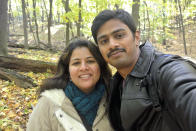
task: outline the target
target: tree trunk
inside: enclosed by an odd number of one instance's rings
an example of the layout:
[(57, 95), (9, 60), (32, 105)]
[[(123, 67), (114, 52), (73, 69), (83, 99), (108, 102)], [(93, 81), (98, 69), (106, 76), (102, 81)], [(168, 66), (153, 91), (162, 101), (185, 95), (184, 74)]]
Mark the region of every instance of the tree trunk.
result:
[[(15, 27), (14, 18), (11, 5), (11, 0), (9, 2), (9, 27), (12, 23), (12, 27), (14, 33), (15, 31)], [(9, 28), (10, 30), (10, 27)]]
[(57, 13), (58, 18), (57, 23), (60, 24), (60, 14), (58, 10)]
[[(29, 32), (33, 32), (33, 31), (32, 27), (31, 29), (32, 25), (30, 13), (28, 10), (29, 6), (29, 0), (24, 0), (26, 1), (25, 5), (25, 9), (27, 17), (27, 27), (30, 27), (29, 30)], [(29, 25), (30, 26), (28, 26), (28, 25)]]
[[(24, 45), (22, 44), (14, 44), (18, 41), (16, 40), (11, 40), (10, 42), (9, 40), (8, 47), (17, 48), (24, 48)], [(39, 43), (41, 44), (45, 47), (44, 48), (36, 46), (29, 46), (28, 50), (29, 49), (42, 50), (47, 50), (48, 48), (47, 44), (46, 44), (42, 42)]]
[[(70, 27), (70, 23), (69, 18), (65, 18), (69, 21), (66, 22), (66, 45), (68, 45), (69, 41), (69, 34), (70, 30), (69, 32)], [(64, 4), (65, 12), (68, 13), (70, 11), (69, 6), (69, 0), (64, 1), (66, 0), (62, 0), (63, 6)]]
[(45, 0), (43, 0), (43, 2), (46, 14), (47, 19), (48, 21), (49, 16), (47, 10)]
[(19, 58), (7, 56), (6, 57), (4, 56), (0, 56), (0, 67), (11, 69), (15, 69), (19, 71), (26, 72), (27, 72), (31, 71), (36, 73), (41, 72), (47, 72), (47, 70), (51, 70), (52, 73), (56, 72), (56, 65), (53, 63), (45, 62), (36, 60), (32, 60)]
[(11, 16), (11, 1), (7, 2), (9, 3), (8, 8), (8, 26), (7, 24), (8, 30), (7, 28), (8, 34), (8, 42), (10, 40), (9, 35), (10, 37), (10, 31), (11, 19), (12, 19)]
[[(21, 8), (19, 4), (18, 5), (18, 0), (15, 0), (14, 4), (15, 3), (16, 4), (17, 16), (22, 16), (20, 15), (21, 9)], [(22, 22), (20, 18), (18, 17), (16, 17), (16, 23), (19, 23), (17, 24), (21, 23), (22, 25)]]
[(134, 4), (132, 6), (132, 15), (134, 19), (136, 26), (138, 26), (139, 22), (139, 10), (140, 4), (140, 0), (133, 0)]
[(8, 9), (8, 0), (2, 0), (0, 3), (0, 56), (5, 56), (8, 54), (7, 51), (8, 53), (7, 49), (8, 33), (7, 27), (8, 23), (7, 19), (8, 15), (7, 11)]
[(14, 81), (15, 84), (20, 87), (24, 88), (28, 88), (37, 86), (38, 85), (34, 83), (32, 78), (28, 77), (29, 76), (25, 76), (21, 74), (20, 74), (15, 71), (3, 68), (0, 67), (0, 79), (2, 79), (10, 81)]
[(165, 28), (166, 22), (166, 18), (165, 14), (166, 8), (165, 10), (166, 6), (165, 8), (166, 0), (163, 0), (163, 10), (162, 8), (163, 14), (163, 19), (162, 20), (163, 24), (163, 28), (162, 41), (162, 45), (166, 45), (166, 29), (165, 31), (166, 26)]
[(72, 23), (70, 23), (71, 34), (73, 38), (74, 36), (74, 31), (73, 30)]
[[(30, 30), (30, 32), (32, 32), (34, 40), (36, 44), (37, 46), (38, 44), (38, 43), (33, 30), (32, 23), (31, 25), (32, 21), (30, 15), (30, 13), (28, 9), (29, 5), (27, 0), (27, 7), (26, 5), (28, 19)], [(28, 47), (29, 49), (29, 46)]]
[(22, 9), (23, 17), (23, 21), (24, 35), (24, 42), (25, 48), (28, 48), (28, 38), (27, 25), (27, 20), (26, 9), (25, 11), (26, 7), (25, 0), (22, 0)]
[(39, 48), (40, 46), (40, 42), (39, 33), (37, 20), (36, 9), (36, 0), (33, 0), (33, 11), (34, 19), (36, 30), (36, 35), (38, 46)]
[(44, 17), (45, 12), (44, 11), (43, 5), (41, 5), (42, 11), (41, 22), (42, 20), (42, 32), (44, 29), (44, 19), (45, 15)]
[[(69, 31), (70, 27), (70, 23), (69, 20), (66, 24), (66, 45), (68, 45), (69, 41)], [(66, 0), (66, 13), (70, 12), (69, 11), (69, 0)]]
[(144, 1), (145, 6), (146, 4), (146, 8), (147, 12), (146, 10), (147, 14), (148, 26), (148, 33), (147, 40), (151, 39), (150, 38), (151, 26), (150, 28), (151, 24), (150, 26), (150, 20), (149, 16), (148, 7), (146, 1)]
[(116, 11), (117, 10), (119, 9), (119, 4), (115, 4)]
[(146, 39), (146, 14), (144, 9), (143, 11), (143, 15), (144, 17), (143, 24), (144, 22), (143, 29), (145, 33), (144, 34), (144, 38), (143, 36), (142, 41), (145, 41)]
[(187, 54), (186, 41), (185, 35), (185, 31), (183, 22), (183, 18), (181, 9), (180, 0), (178, 0), (178, 4), (180, 13), (180, 17), (181, 25), (183, 34), (183, 38), (184, 50), (186, 56)]
[(77, 29), (77, 36), (81, 36), (80, 30), (81, 26), (82, 18), (81, 14), (82, 8), (82, 4), (81, 6), (82, 0), (79, 0), (79, 15), (77, 16), (79, 16), (78, 20)]
[(53, 0), (50, 0), (50, 8), (48, 20), (48, 45), (50, 49), (52, 47), (51, 40), (51, 32), (50, 28), (52, 24), (52, 4)]

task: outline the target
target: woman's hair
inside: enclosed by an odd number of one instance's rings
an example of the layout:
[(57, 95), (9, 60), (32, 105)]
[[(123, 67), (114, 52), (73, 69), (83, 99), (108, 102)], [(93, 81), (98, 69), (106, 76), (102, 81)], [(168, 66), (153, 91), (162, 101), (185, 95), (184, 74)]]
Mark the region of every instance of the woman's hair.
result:
[(82, 38), (74, 38), (74, 39), (70, 41), (68, 46), (67, 46), (62, 54), (59, 59), (57, 67), (57, 71), (54, 77), (44, 80), (41, 85), (39, 92), (40, 93), (46, 90), (53, 89), (62, 89), (64, 90), (70, 78), (69, 70), (69, 66), (70, 58), (73, 52), (76, 48), (84, 47), (88, 48), (90, 52), (93, 56), (97, 62), (99, 66), (101, 74), (100, 76), (100, 80), (102, 80), (105, 84), (106, 86), (107, 96), (108, 94), (109, 81), (111, 77), (111, 70), (110, 70), (108, 65), (104, 60), (96, 44), (86, 39)]

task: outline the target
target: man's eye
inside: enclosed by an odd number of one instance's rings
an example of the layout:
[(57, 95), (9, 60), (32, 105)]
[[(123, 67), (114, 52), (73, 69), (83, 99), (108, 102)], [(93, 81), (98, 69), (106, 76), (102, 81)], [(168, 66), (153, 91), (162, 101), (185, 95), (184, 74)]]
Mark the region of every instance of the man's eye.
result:
[(118, 38), (118, 39), (123, 37), (125, 35), (123, 34), (118, 34), (117, 33), (116, 38)]
[(101, 45), (105, 45), (108, 41), (106, 38), (105, 40), (101, 40), (100, 43)]

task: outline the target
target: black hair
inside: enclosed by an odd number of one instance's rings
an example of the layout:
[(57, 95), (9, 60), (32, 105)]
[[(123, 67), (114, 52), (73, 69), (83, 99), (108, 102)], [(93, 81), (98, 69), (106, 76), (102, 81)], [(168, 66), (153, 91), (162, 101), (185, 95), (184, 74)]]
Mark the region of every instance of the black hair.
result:
[(106, 22), (112, 19), (117, 19), (119, 20), (128, 26), (131, 31), (133, 35), (134, 36), (135, 36), (136, 28), (136, 27), (133, 17), (126, 11), (122, 9), (115, 10), (111, 10), (105, 9), (107, 10), (104, 10), (97, 15), (93, 21), (93, 23), (91, 27), (91, 31), (94, 39), (97, 44), (97, 33), (101, 26)]
[(82, 38), (74, 38), (74, 39), (70, 41), (68, 46), (67, 46), (62, 54), (59, 59), (57, 67), (57, 71), (54, 77), (44, 80), (42, 84), (41, 85), (39, 92), (40, 93), (46, 90), (53, 89), (65, 89), (68, 81), (69, 81), (70, 77), (69, 70), (69, 66), (70, 58), (72, 54), (75, 49), (80, 47), (84, 47), (88, 48), (90, 52), (93, 56), (97, 62), (101, 71), (100, 78), (104, 83), (106, 86), (107, 96), (109, 92), (108, 88), (109, 86), (109, 81), (111, 77), (111, 71), (108, 65), (104, 60), (96, 44), (86, 39)]

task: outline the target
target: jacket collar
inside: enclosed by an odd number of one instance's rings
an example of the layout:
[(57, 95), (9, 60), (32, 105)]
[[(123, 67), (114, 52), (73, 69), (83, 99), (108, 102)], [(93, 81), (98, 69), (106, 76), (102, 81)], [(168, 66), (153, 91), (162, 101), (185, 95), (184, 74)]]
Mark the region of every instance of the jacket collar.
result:
[[(133, 69), (132, 72), (129, 73), (128, 76), (133, 76), (138, 78), (142, 78), (147, 75), (148, 72), (150, 68), (152, 63), (154, 60), (154, 52), (155, 50), (151, 43), (148, 41), (146, 42), (139, 47), (141, 52), (139, 57), (136, 63), (136, 64)], [(116, 80), (116, 79), (118, 80), (123, 78), (121, 77), (119, 72), (118, 72), (116, 73), (115, 74), (113, 78)]]
[(42, 95), (40, 96), (44, 96), (48, 98), (57, 105), (60, 106), (62, 106), (62, 103), (66, 96), (65, 95), (65, 94), (62, 89), (52, 89), (50, 90), (46, 90), (40, 94)]
[(141, 52), (137, 62), (132, 71), (129, 75), (136, 77), (141, 78), (147, 75), (148, 72), (154, 59), (154, 50), (155, 50), (151, 43), (147, 41), (148, 42), (146, 42), (139, 47)]
[[(72, 103), (69, 99), (65, 94), (63, 90), (61, 89), (50, 89), (52, 90), (47, 90), (42, 93), (41, 92), (41, 96), (47, 97), (48, 98), (56, 105), (62, 109), (65, 113), (69, 115), (76, 120), (82, 123), (82, 121), (77, 112)], [(106, 112), (106, 93), (105, 93), (102, 98), (100, 102), (99, 107), (97, 111), (97, 116), (94, 121), (93, 126), (94, 126), (98, 123), (99, 123), (100, 119), (101, 121)], [(58, 107), (57, 109), (59, 109)]]

